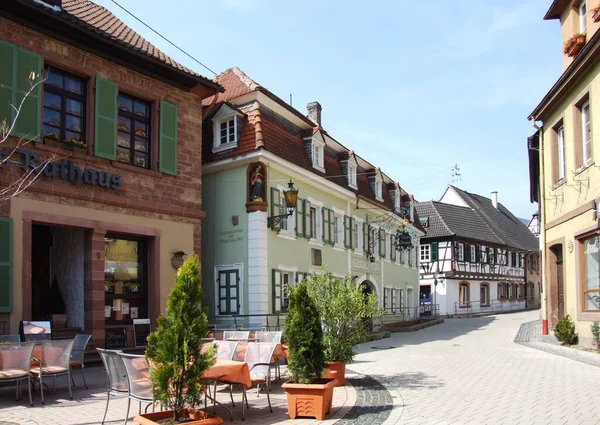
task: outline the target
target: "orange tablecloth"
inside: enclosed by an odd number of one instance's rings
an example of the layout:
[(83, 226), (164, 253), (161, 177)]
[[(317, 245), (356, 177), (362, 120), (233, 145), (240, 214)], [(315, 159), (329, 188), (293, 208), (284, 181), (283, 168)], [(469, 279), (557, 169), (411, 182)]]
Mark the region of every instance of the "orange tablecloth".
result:
[(238, 361), (217, 359), (214, 365), (204, 372), (202, 376), (204, 378), (223, 381), (230, 383), (244, 384), (248, 388), (252, 386), (248, 365), (246, 363)]

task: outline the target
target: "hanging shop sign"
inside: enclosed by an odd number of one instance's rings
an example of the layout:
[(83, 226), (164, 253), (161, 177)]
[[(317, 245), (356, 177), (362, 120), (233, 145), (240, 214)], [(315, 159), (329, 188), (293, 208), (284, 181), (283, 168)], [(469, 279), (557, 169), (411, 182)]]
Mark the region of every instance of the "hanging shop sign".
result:
[[(122, 184), (120, 175), (101, 170), (85, 168), (81, 168), (76, 165), (70, 160), (63, 160), (49, 163), (42, 169), (38, 168), (41, 163), (38, 153), (19, 148), (13, 153), (12, 149), (3, 149), (0, 153), (0, 158), (6, 161), (3, 166), (8, 166), (13, 163), (20, 164), (25, 173), (34, 172), (37, 174), (42, 174), (48, 178), (66, 180), (75, 185), (84, 184), (94, 186), (98, 186), (115, 190), (119, 190)], [(23, 161), (17, 161), (12, 158), (16, 153)]]
[(413, 238), (410, 233), (406, 231), (402, 231), (398, 230), (395, 237), (395, 245), (396, 249), (401, 250), (409, 250), (414, 247), (413, 242)]

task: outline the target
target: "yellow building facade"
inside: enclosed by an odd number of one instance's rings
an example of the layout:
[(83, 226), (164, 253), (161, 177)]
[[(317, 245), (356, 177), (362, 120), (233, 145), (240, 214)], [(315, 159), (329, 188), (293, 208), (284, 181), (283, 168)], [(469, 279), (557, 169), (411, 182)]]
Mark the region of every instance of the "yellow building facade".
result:
[(600, 122), (600, 65), (598, 61), (600, 54), (600, 1), (566, 1), (554, 0), (544, 19), (560, 21), (563, 46), (563, 73), (529, 117), (537, 131), (529, 140), (532, 201), (538, 201), (540, 206), (540, 238), (542, 250), (542, 277), (543, 281), (542, 310), (543, 332), (547, 333), (553, 329), (559, 319), (568, 315), (574, 320), (582, 344), (590, 346), (593, 342), (590, 328), (594, 321), (600, 321), (600, 230), (597, 211), (600, 198), (600, 132), (597, 128)]

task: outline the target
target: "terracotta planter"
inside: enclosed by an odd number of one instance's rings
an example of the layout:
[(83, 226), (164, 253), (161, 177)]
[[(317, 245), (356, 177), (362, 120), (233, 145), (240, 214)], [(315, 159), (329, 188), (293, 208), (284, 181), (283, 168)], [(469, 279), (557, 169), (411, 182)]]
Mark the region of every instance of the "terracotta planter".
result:
[(327, 366), (326, 373), (325, 377), (331, 379), (336, 379), (337, 381), (336, 387), (340, 387), (345, 385), (345, 372), (346, 366), (345, 362), (335, 361), (337, 362), (327, 362)]
[(302, 384), (292, 383), (289, 381), (282, 384), (282, 388), (284, 388), (287, 396), (288, 412), (290, 419), (294, 419), (299, 416), (304, 417), (313, 417), (319, 420), (324, 420), (326, 415), (330, 412), (332, 404), (333, 390), (337, 382), (335, 379), (329, 379), (324, 378), (313, 381), (315, 382), (311, 384)]
[(66, 314), (52, 314), (51, 317), (52, 327), (56, 329), (61, 329), (66, 327), (68, 319), (68, 315)]
[[(202, 410), (188, 408), (190, 409), (184, 409), (185, 413), (186, 422), (182, 422), (186, 425), (218, 425), (224, 422), (222, 418), (205, 412)], [(173, 417), (173, 410), (166, 410), (166, 411), (147, 413), (138, 415), (134, 418), (134, 422), (140, 425), (157, 425), (159, 420), (168, 419)]]

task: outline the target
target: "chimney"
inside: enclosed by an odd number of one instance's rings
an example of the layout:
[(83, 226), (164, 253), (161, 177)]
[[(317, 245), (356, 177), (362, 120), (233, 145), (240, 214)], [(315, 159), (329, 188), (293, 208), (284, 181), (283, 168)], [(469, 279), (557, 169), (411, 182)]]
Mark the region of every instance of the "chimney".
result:
[(322, 108), (319, 102), (315, 101), (307, 104), (308, 118), (314, 123), (320, 127), (321, 127), (321, 114)]
[(492, 193), (491, 191), (491, 200), (494, 207), (494, 208), (498, 209), (498, 193), (497, 191), (493, 191)]

